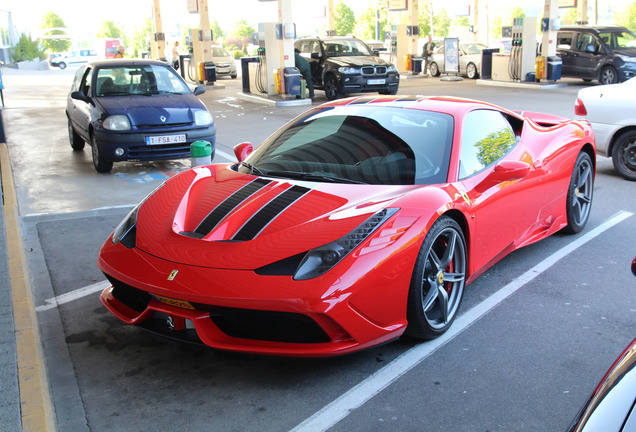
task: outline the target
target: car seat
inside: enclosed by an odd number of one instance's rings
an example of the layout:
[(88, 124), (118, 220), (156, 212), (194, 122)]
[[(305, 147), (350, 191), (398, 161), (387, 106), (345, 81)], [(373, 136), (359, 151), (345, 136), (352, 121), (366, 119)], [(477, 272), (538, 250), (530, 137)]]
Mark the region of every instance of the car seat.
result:
[(98, 82), (98, 87), (97, 94), (103, 96), (114, 92), (115, 88), (114, 83), (111, 77), (103, 77), (105, 78), (100, 78)]

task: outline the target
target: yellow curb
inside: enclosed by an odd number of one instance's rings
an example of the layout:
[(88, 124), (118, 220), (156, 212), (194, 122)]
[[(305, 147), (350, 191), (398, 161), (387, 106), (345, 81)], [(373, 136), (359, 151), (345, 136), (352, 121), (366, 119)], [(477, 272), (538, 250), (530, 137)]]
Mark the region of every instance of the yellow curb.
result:
[(32, 431), (36, 432), (55, 431), (54, 417), (42, 347), (31, 290), (19, 223), (17, 201), (7, 145), (0, 142), (0, 166), (4, 199), (5, 228), (7, 241), (7, 249), (16, 341), (16, 349), (22, 425), (23, 431)]

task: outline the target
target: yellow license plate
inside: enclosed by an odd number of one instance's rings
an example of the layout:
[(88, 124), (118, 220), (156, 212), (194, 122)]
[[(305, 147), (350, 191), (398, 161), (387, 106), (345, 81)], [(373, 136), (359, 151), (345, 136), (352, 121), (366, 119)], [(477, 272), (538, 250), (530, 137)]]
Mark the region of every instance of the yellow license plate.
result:
[(165, 304), (181, 308), (194, 310), (195, 309), (190, 303), (186, 301), (178, 300), (162, 296), (156, 295), (154, 295), (156, 299)]

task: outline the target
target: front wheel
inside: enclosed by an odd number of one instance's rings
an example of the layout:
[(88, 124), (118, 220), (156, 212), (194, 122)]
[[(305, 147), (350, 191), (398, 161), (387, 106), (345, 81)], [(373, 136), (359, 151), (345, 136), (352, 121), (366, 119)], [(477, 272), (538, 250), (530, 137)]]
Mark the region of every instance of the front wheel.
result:
[(433, 62), (432, 62), (429, 67), (430, 75), (436, 77), (440, 75), (439, 67), (438, 67), (437, 63)]
[(66, 63), (62, 62), (61, 61), (58, 65), (59, 68), (61, 69), (65, 69), (66, 67)]
[(601, 71), (600, 79), (599, 80), (600, 84), (606, 85), (607, 84), (614, 84), (618, 82), (618, 76), (617, 72), (615, 68), (611, 66), (605, 66)]
[(111, 171), (113, 166), (113, 161), (107, 161), (100, 155), (97, 141), (94, 135), (91, 138), (92, 156), (93, 164), (97, 172), (102, 173), (107, 173)]
[(633, 181), (636, 181), (636, 131), (630, 130), (619, 137), (614, 146), (612, 152), (612, 161), (616, 170), (626, 179)]
[(379, 91), (378, 93), (382, 95), (396, 95), (398, 91), (398, 90), (396, 87), (395, 89), (383, 90)]
[(467, 76), (470, 79), (474, 79), (478, 78), (479, 75), (475, 64), (473, 63), (469, 63), (466, 70)]
[(325, 79), (325, 84), (324, 89), (327, 99), (331, 101), (342, 97), (342, 94), (339, 89), (338, 82), (335, 76), (329, 74)]
[(407, 312), (408, 326), (406, 330), (406, 334), (416, 338), (426, 340), (436, 338), (448, 330), (456, 317), (462, 299), (466, 279), (467, 261), (466, 245), (463, 232), (457, 223), (451, 218), (447, 216), (441, 216), (432, 226), (425, 238), (417, 258), (409, 289)]
[(591, 158), (587, 153), (582, 152), (578, 155), (567, 194), (566, 211), (568, 224), (564, 230), (568, 233), (578, 233), (584, 228), (589, 218), (592, 202), (593, 194), (594, 170)]

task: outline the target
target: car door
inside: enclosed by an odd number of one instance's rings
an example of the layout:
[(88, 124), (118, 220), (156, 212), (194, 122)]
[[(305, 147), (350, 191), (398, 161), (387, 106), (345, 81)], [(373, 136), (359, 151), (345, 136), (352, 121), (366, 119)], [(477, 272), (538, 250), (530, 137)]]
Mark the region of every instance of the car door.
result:
[(557, 37), (557, 55), (562, 59), (562, 76), (576, 76), (574, 64), (576, 56), (574, 41), (575, 33), (571, 31), (559, 31)]
[(576, 43), (576, 49), (573, 62), (573, 68), (575, 77), (594, 79), (596, 76), (596, 72), (602, 58), (601, 51), (602, 50), (600, 41), (597, 36), (591, 33), (579, 33)]
[(92, 67), (88, 66), (84, 69), (80, 69), (78, 72), (78, 81), (76, 86), (76, 90), (81, 92), (88, 97), (91, 102), (75, 99), (71, 99), (71, 106), (69, 112), (69, 116), (74, 125), (76, 132), (81, 135), (84, 140), (89, 141), (89, 127), (91, 120), (91, 116), (94, 109), (92, 102), (91, 86), (93, 71)]
[(321, 64), (322, 54), (319, 41), (315, 39), (304, 39), (297, 42), (295, 48), (299, 50), (301, 56), (307, 60), (310, 66), (312, 80), (315, 86), (320, 87), (322, 84), (322, 68)]
[[(470, 256), (474, 257), (473, 268), (479, 269), (503, 253), (511, 251), (532, 235), (532, 227), (537, 225), (538, 216), (544, 200), (541, 184), (542, 170), (535, 168), (535, 156), (520, 140), (521, 120), (507, 118), (500, 111), (480, 109), (467, 114), (462, 123), (458, 190), (466, 203), (470, 206), (475, 228), (472, 233), (470, 246), (472, 250)], [(515, 127), (510, 123), (513, 119), (515, 123)]]

